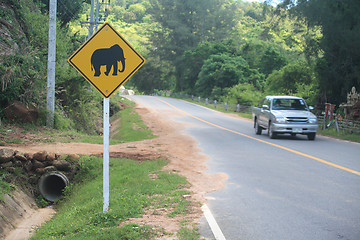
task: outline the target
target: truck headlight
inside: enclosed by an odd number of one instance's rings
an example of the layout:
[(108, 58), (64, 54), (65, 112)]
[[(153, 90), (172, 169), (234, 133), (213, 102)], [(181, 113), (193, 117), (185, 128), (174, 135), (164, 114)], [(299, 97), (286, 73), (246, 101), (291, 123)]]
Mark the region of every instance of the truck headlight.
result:
[(277, 123), (281, 123), (281, 124), (286, 122), (286, 121), (284, 117), (276, 117), (275, 120)]
[(316, 123), (317, 121), (317, 119), (315, 118), (309, 118), (309, 123)]

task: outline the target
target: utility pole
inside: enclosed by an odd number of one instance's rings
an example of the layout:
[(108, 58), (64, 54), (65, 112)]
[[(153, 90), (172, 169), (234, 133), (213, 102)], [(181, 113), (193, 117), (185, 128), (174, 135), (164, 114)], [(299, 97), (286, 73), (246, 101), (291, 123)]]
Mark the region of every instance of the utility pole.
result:
[(95, 31), (97, 31), (99, 22), (99, 11), (100, 9), (99, 0), (97, 0), (96, 16), (95, 25)]
[(91, 0), (91, 4), (90, 17), (90, 24), (89, 28), (88, 37), (89, 38), (92, 36), (94, 28), (94, 6), (95, 8), (94, 3), (95, 5), (94, 0)]
[(48, 61), (47, 84), (47, 120), (46, 124), (48, 128), (54, 128), (54, 122), (55, 100), (55, 72), (56, 50), (56, 24), (57, 0), (50, 0), (49, 9), (49, 26), (48, 49)]
[(89, 38), (93, 35), (94, 31), (94, 26), (96, 32), (98, 28), (98, 25), (103, 24), (105, 23), (100, 21), (105, 21), (108, 14), (107, 8), (105, 8), (105, 11), (104, 16), (100, 15), (101, 7), (103, 5), (110, 5), (110, 0), (107, 1), (109, 2), (104, 2), (104, 0), (101, 1), (103, 2), (99, 2), (99, 0), (96, 0), (96, 15), (94, 18), (95, 12), (95, 0), (91, 0), (90, 19), (87, 15), (87, 20), (86, 22), (82, 21), (79, 23), (81, 23), (81, 27), (88, 27), (88, 38)]

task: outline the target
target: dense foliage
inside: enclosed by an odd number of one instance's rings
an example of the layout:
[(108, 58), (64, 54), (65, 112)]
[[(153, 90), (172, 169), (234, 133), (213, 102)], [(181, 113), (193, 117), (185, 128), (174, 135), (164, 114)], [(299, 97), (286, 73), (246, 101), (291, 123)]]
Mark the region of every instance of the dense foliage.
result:
[[(2, 9), (1, 14), (3, 14), (2, 31), (8, 33), (8, 38), (2, 38), (2, 46), (0, 75), (1, 83), (0, 105), (1, 109), (0, 116), (3, 117), (3, 109), (14, 100), (19, 100), (24, 103), (34, 106), (43, 113), (39, 123), (44, 123), (46, 99), (47, 65), (48, 27), (48, 16), (42, 13), (35, 3), (30, 0), (2, 0)], [(99, 130), (99, 118), (101, 115), (101, 98), (93, 92), (89, 90), (89, 86), (84, 79), (80, 76), (71, 68), (67, 62), (67, 58), (80, 46), (77, 37), (66, 28), (61, 28), (59, 23), (57, 31), (56, 66), (56, 92), (55, 125), (58, 128), (72, 128), (92, 133), (94, 133)]]
[[(292, 94), (304, 97), (312, 104), (330, 102), (338, 104), (346, 101), (346, 95), (354, 85), (359, 90), (360, 76), (360, 54), (357, 45), (360, 32), (360, 2), (356, 0), (335, 1), (331, 0), (284, 0), (277, 6), (254, 2), (244, 2), (240, 0), (115, 0), (100, 6), (100, 16), (113, 25), (146, 59), (146, 64), (125, 84), (139, 92), (152, 93), (155, 89), (175, 91), (242, 104), (252, 104), (264, 95), (271, 94)], [(47, 0), (1, 0), (1, 30), (12, 37), (8, 38), (1, 35), (1, 49), (8, 49), (1, 53), (0, 77), (1, 83), (0, 105), (3, 109), (12, 99), (36, 105), (39, 109), (44, 109), (46, 92), (47, 40), (48, 29)], [(66, 60), (74, 50), (78, 48), (88, 35), (88, 29), (81, 26), (80, 21), (89, 22), (90, 1), (79, 0), (65, 1), (58, 1), (58, 16), (56, 88), (58, 127), (70, 127), (92, 131), (98, 120), (95, 113), (101, 108), (101, 98), (69, 65)]]
[(360, 29), (360, 1), (356, 0), (347, 0), (341, 1), (335, 0), (296, 0), (286, 0), (282, 5), (283, 8), (287, 8), (294, 15), (298, 18), (303, 18), (307, 21), (308, 25), (312, 28), (320, 26), (323, 35), (318, 44), (312, 45), (315, 50), (322, 53), (317, 55), (316, 63), (317, 65), (316, 70), (319, 75), (320, 86), (321, 92), (327, 101), (338, 103), (345, 100), (346, 93), (350, 92), (351, 87), (355, 86), (358, 90), (360, 86), (360, 51), (359, 47)]

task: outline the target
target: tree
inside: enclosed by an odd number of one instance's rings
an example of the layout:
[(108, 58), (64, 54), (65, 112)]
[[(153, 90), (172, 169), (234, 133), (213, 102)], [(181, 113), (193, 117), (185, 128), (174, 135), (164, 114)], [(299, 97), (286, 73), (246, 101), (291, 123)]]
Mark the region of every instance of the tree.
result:
[[(61, 23), (61, 28), (65, 27), (69, 22), (73, 20), (78, 18), (81, 11), (83, 7), (83, 3), (88, 2), (90, 2), (90, 0), (58, 0), (57, 3), (57, 16), (59, 20)], [(49, 9), (49, 0), (35, 0), (37, 1), (41, 4), (41, 8), (43, 12), (47, 12)]]
[(182, 1), (164, 0), (150, 0), (150, 12), (155, 22), (159, 23), (161, 27), (153, 31), (151, 39), (154, 50), (154, 54), (158, 55), (163, 59), (172, 62), (176, 69), (175, 73), (177, 80), (177, 90), (184, 90), (184, 85), (182, 76), (183, 72), (182, 69), (178, 67), (181, 62), (181, 58), (185, 51), (196, 47), (202, 41), (210, 41), (223, 39), (234, 24), (233, 19), (233, 6), (230, 0), (186, 0)]
[(261, 92), (255, 88), (252, 84), (246, 83), (240, 83), (236, 85), (235, 85), (229, 89), (227, 93), (224, 98), (224, 102), (225, 101), (232, 104), (248, 105), (246, 106), (253, 105), (254, 105), (260, 101), (262, 97), (262, 92)]
[(146, 60), (146, 64), (139, 69), (134, 75), (130, 81), (128, 81), (127, 85), (134, 86), (140, 91), (150, 95), (154, 89), (171, 89), (175, 83), (172, 80), (170, 75), (169, 77), (169, 73), (172, 67), (165, 61), (160, 61), (159, 57), (155, 57), (151, 57)]
[(225, 43), (213, 42), (203, 42), (198, 45), (194, 50), (189, 50), (185, 52), (181, 60), (181, 66), (178, 67), (183, 71), (182, 76), (181, 74), (182, 79), (180, 80), (183, 84), (183, 90), (192, 93), (199, 74), (201, 70), (205, 60), (207, 60), (211, 55), (228, 54), (233, 55), (236, 53), (231, 49), (230, 42)]
[(266, 91), (272, 94), (295, 94), (297, 91), (297, 87), (300, 84), (311, 85), (315, 80), (315, 75), (313, 70), (308, 66), (307, 62), (303, 61), (299, 61), (294, 63), (290, 63), (279, 70), (275, 71), (269, 75), (266, 81)]
[(214, 88), (218, 88), (222, 94), (226, 88), (231, 87), (239, 83), (244, 83), (248, 81), (250, 73), (248, 63), (241, 57), (232, 57), (226, 54), (221, 54), (219, 55), (212, 55), (205, 61), (199, 74), (198, 79), (195, 85), (195, 91), (200, 95), (206, 97), (211, 97)]
[(281, 52), (272, 47), (269, 47), (261, 58), (260, 61), (259, 70), (267, 76), (273, 72), (274, 70), (278, 70), (287, 64), (287, 60)]
[(324, 53), (320, 58), (317, 65), (317, 71), (320, 77), (320, 86), (322, 93), (329, 102), (340, 103), (345, 101), (347, 92), (354, 86), (360, 88), (360, 49), (358, 46), (358, 40), (360, 37), (360, 1), (356, 0), (346, 0), (342, 1), (336, 0), (285, 0), (280, 7), (287, 9), (300, 18), (304, 17), (309, 25), (309, 26), (314, 27), (320, 26), (323, 35), (318, 45)]

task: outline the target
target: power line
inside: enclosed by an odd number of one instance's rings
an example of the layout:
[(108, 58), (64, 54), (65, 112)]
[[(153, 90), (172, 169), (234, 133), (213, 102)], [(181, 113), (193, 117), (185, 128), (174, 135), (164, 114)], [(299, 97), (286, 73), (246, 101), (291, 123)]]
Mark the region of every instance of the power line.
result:
[(101, 8), (102, 5), (106, 6), (110, 5), (110, 0), (107, 1), (109, 2), (106, 2), (103, 0), (100, 2), (97, 0), (97, 3), (96, 16), (94, 20), (94, 5), (93, 0), (92, 0), (92, 4), (90, 12), (90, 20), (89, 22), (89, 17), (87, 14), (87, 21), (80, 21), (81, 27), (88, 27), (89, 31), (89, 33), (88, 37), (90, 37), (92, 35), (94, 27), (95, 25), (95, 30), (97, 30), (98, 25), (103, 24), (104, 24), (108, 15), (108, 10), (106, 7), (103, 13), (105, 14), (99, 16), (99, 15)]

